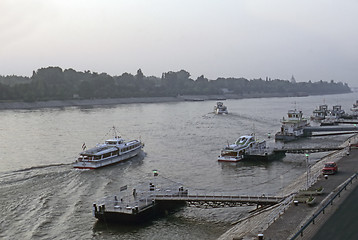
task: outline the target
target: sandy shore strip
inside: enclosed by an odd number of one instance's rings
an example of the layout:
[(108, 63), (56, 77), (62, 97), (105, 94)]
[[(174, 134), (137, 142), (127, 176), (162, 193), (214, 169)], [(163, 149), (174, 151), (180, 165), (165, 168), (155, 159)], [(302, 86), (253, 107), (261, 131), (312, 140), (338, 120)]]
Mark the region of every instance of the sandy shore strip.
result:
[[(219, 240), (252, 239), (257, 239), (259, 234), (264, 232), (279, 217), (292, 205), (292, 199), (289, 198), (286, 202), (269, 208), (260, 213), (255, 214), (247, 217), (239, 221), (230, 229), (217, 239)], [(347, 149), (336, 151), (324, 157), (314, 165), (311, 168), (311, 176), (312, 176), (310, 184), (311, 186), (316, 183), (321, 175), (321, 170), (326, 162), (334, 161), (339, 162), (347, 153)], [(288, 196), (289, 195), (297, 192), (306, 188), (306, 175), (304, 172), (297, 180), (293, 182), (284, 189), (284, 195)], [(348, 148), (349, 142), (353, 144), (358, 143), (358, 135), (354, 135), (345, 141), (341, 146)], [(310, 217), (310, 215), (306, 217)]]
[(11, 109), (31, 109), (52, 108), (56, 108), (78, 106), (78, 107), (95, 106), (100, 106), (121, 104), (142, 103), (149, 103), (172, 102), (176, 102), (184, 100), (179, 98), (173, 97), (154, 97), (150, 98), (124, 98), (102, 99), (94, 99), (72, 100), (54, 100), (48, 101), (26, 102), (0, 102), (0, 110)]
[[(228, 99), (235, 99), (258, 98), (283, 97), (298, 97), (294, 94), (280, 93), (252, 93), (250, 94), (236, 94), (214, 95), (183, 95), (175, 97), (143, 97), (119, 98), (97, 99), (84, 99), (62, 100), (37, 101), (33, 102), (27, 102), (21, 101), (17, 102), (9, 101), (4, 101), (0, 102), (0, 110), (13, 109), (31, 109), (52, 108), (56, 108), (76, 106), (82, 107), (93, 106), (100, 106), (122, 104), (145, 103), (157, 103), (170, 102), (193, 101), (206, 101), (204, 100), (222, 101)], [(307, 96), (306, 94), (301, 96)]]

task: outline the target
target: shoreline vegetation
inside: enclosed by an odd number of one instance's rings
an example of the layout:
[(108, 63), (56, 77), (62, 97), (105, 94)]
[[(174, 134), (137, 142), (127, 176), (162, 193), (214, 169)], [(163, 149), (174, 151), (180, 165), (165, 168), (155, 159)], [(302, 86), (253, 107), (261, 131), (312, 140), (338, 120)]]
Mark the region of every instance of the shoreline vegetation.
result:
[(268, 77), (264, 79), (226, 78), (208, 79), (202, 75), (196, 79), (192, 79), (190, 73), (184, 70), (176, 72), (171, 71), (163, 73), (161, 77), (147, 76), (139, 69), (135, 75), (124, 73), (119, 76), (111, 76), (105, 73), (99, 73), (87, 71), (81, 72), (70, 69), (63, 70), (59, 67), (48, 67), (33, 71), (32, 77), (12, 76), (0, 76), (0, 99), (1, 109), (20, 108), (33, 108), (79, 106), (105, 105), (125, 103), (135, 103), (181, 101), (236, 99), (264, 97), (287, 97), (317, 95), (349, 93), (351, 90), (347, 83), (337, 82), (333, 80), (312, 82), (297, 82), (293, 76), (288, 80), (272, 79)]

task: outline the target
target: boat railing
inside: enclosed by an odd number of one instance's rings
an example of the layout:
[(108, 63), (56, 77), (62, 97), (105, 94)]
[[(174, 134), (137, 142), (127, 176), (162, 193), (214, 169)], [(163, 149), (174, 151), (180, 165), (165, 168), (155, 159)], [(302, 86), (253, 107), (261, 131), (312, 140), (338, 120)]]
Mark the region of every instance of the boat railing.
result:
[(223, 193), (218, 193), (208, 194), (204, 193), (202, 194), (198, 193), (192, 194), (156, 194), (153, 199), (171, 199), (175, 200), (198, 201), (239, 201), (246, 202), (244, 201), (251, 202), (277, 202), (277, 203), (283, 200), (284, 199), (283, 197), (273, 196), (269, 196), (264, 194), (260, 195), (252, 195), (254, 196), (247, 195), (243, 195), (221, 192)]

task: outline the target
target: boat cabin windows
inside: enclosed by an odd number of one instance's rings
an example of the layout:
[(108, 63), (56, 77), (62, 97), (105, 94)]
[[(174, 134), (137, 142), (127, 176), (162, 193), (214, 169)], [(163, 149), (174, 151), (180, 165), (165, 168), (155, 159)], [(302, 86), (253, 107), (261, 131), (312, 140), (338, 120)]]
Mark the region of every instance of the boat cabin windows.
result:
[(113, 140), (107, 140), (106, 139), (105, 144), (110, 145), (117, 145), (123, 143), (123, 139), (117, 139)]
[(140, 144), (139, 143), (135, 143), (137, 144), (130, 145), (126, 147), (121, 149), (121, 152), (125, 152), (138, 147)]

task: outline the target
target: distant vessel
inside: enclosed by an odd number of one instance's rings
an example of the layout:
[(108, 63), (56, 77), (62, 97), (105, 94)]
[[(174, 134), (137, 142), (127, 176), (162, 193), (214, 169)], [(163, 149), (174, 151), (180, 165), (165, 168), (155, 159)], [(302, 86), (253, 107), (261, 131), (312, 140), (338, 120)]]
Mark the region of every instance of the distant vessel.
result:
[(321, 120), (321, 124), (319, 125), (324, 126), (337, 125), (339, 121), (339, 119), (343, 118), (347, 118), (347, 115), (346, 115), (344, 110), (342, 109), (341, 105), (334, 105), (332, 110), (329, 110), (327, 113), (327, 114), (323, 120)]
[(242, 136), (233, 144), (231, 144), (222, 149), (221, 152), (220, 156), (218, 157), (218, 161), (225, 162), (237, 162), (245, 158), (249, 158), (249, 156), (257, 155), (258, 156), (262, 155), (267, 156), (266, 142), (265, 140), (261, 141), (255, 140), (255, 137), (251, 135), (244, 135), (246, 136)]
[(308, 119), (303, 118), (303, 114), (302, 111), (299, 111), (295, 109), (296, 110), (289, 110), (287, 114), (289, 118), (285, 119), (284, 116), (281, 121), (282, 125), (281, 127), (281, 131), (276, 133), (275, 136), (275, 140), (284, 141), (291, 141), (304, 136), (304, 127), (308, 126), (309, 124), (307, 120)]
[(338, 119), (344, 117), (345, 113), (345, 111), (343, 110), (341, 105), (334, 105), (332, 110), (329, 111), (329, 115), (330, 115)]
[(326, 115), (327, 117), (328, 111), (328, 106), (326, 104), (322, 104), (324, 105), (321, 105), (316, 109), (313, 111), (313, 115), (311, 116), (311, 120), (319, 121), (325, 119)]
[(228, 112), (227, 107), (222, 103), (224, 102), (217, 102), (217, 103), (214, 107), (214, 113), (217, 114), (228, 114)]
[(143, 147), (143, 143), (137, 140), (134, 140), (127, 142), (116, 134), (115, 128), (113, 128), (115, 134), (113, 138), (105, 141), (104, 144), (97, 145), (96, 147), (86, 150), (85, 149), (85, 144), (82, 146), (84, 150), (80, 155), (73, 165), (74, 168), (87, 169), (94, 169), (117, 163), (128, 159), (135, 156), (140, 152)]
[(354, 115), (358, 115), (358, 100), (356, 100), (356, 103), (354, 103), (352, 108), (350, 109), (353, 113)]

